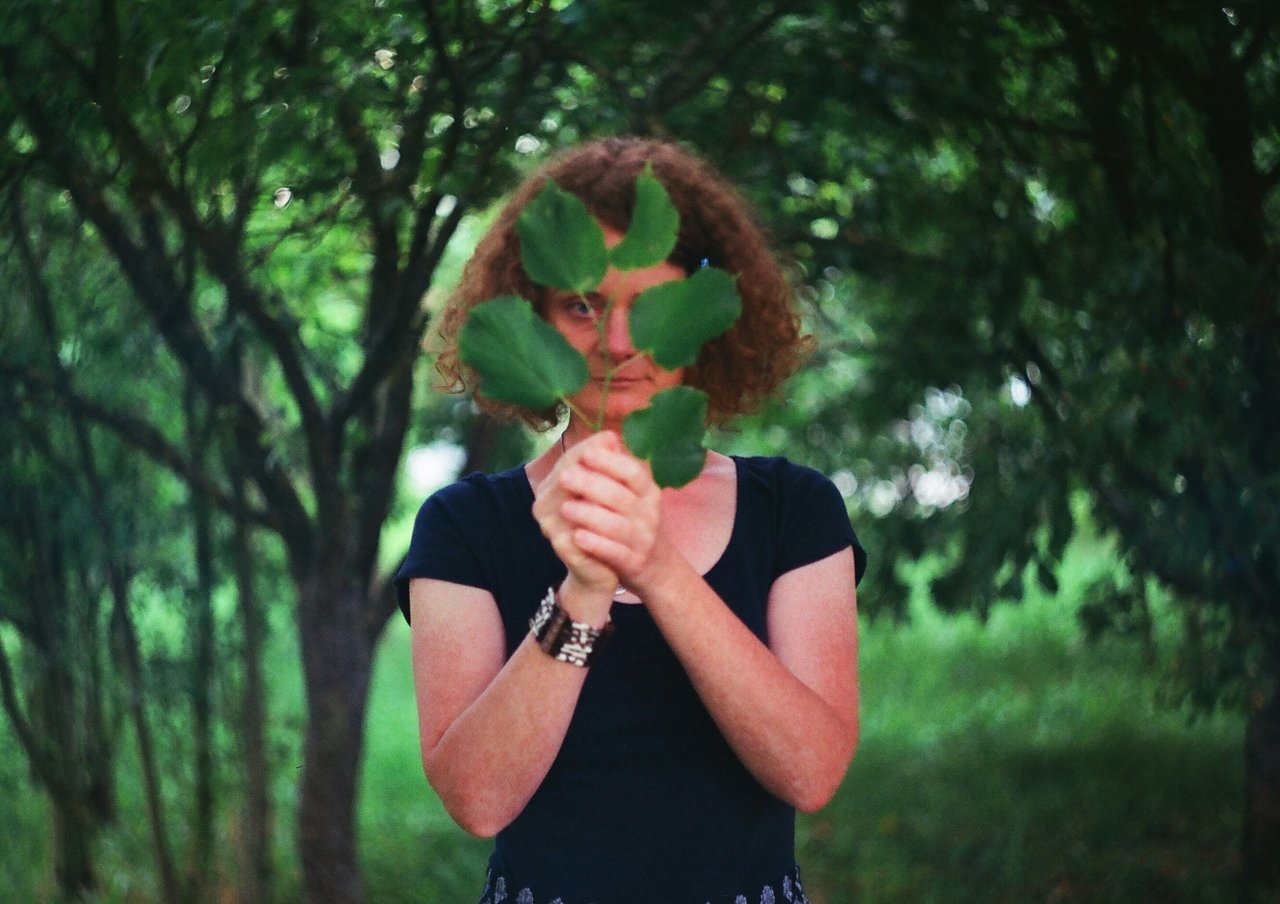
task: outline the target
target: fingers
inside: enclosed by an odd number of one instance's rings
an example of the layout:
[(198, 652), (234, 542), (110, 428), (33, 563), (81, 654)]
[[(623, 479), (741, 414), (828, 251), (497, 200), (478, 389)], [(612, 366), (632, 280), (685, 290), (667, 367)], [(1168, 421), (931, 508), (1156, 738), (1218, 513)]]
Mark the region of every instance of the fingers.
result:
[(599, 505), (578, 500), (567, 500), (563, 507), (563, 514), (565, 521), (574, 528), (574, 542), (583, 545), (583, 535), (594, 535), (604, 538), (609, 538), (628, 546), (639, 545), (647, 532), (643, 523)]
[(621, 484), (637, 495), (643, 495), (656, 488), (647, 464), (634, 456), (623, 445), (621, 439), (616, 433), (606, 432), (594, 436), (575, 447), (581, 449), (578, 459), (580, 465), (592, 472), (609, 478)]
[(587, 501), (621, 514), (639, 513), (642, 508), (651, 507), (656, 512), (660, 491), (652, 479), (648, 466), (624, 448), (619, 437), (612, 433), (600, 433), (575, 446), (562, 461), (563, 469), (557, 476), (559, 485), (570, 497)]
[(533, 511), (543, 531), (566, 566), (584, 582), (627, 577), (642, 569), (653, 550), (660, 523), (660, 493), (646, 464), (628, 453), (617, 433), (602, 432), (574, 445), (564, 454), (540, 487)]
[[(608, 565), (592, 556), (576, 540), (584, 532), (577, 520), (566, 516), (566, 507), (590, 505), (576, 487), (584, 484), (583, 476), (590, 472), (581, 462), (584, 443), (572, 447), (557, 463), (549, 476), (538, 485), (532, 512), (542, 532), (573, 577), (584, 587), (604, 590), (610, 597), (618, 582), (617, 576)], [(600, 434), (587, 441), (604, 449), (616, 449), (621, 445), (617, 438)], [(616, 504), (622, 502), (618, 495), (603, 488)], [(589, 494), (595, 481), (589, 479), (584, 482)], [(595, 485), (596, 492), (603, 489)]]
[(602, 561), (596, 558), (578, 542), (583, 530), (566, 519), (557, 515), (538, 518), (539, 525), (557, 556), (565, 565), (571, 574), (584, 588), (598, 590), (610, 596), (618, 582), (617, 574)]

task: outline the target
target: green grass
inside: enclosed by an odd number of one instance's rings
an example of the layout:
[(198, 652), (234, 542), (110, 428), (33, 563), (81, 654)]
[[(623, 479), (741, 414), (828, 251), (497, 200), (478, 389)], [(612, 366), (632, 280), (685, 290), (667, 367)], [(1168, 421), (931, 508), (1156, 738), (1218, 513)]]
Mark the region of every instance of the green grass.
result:
[(827, 810), (802, 820), (800, 860), (816, 900), (832, 904), (1003, 902), (1208, 902), (1233, 900), (1242, 787), (1240, 719), (1220, 716), (1189, 723), (1185, 715), (1154, 707), (1155, 679), (1143, 673), (1138, 645), (1114, 642), (1088, 646), (1075, 629), (1071, 611), (1052, 600), (1034, 599), (1017, 608), (999, 607), (985, 628), (968, 618), (945, 619), (919, 607), (911, 626), (865, 630), (862, 661), (863, 741), (838, 798)]
[[(1155, 706), (1157, 682), (1136, 641), (1084, 642), (1070, 604), (1033, 594), (1020, 606), (997, 606), (985, 626), (970, 617), (943, 617), (916, 598), (911, 625), (867, 624), (862, 636), (863, 736), (858, 756), (836, 800), (821, 813), (800, 818), (800, 861), (814, 904), (955, 904), (975, 902), (1210, 903), (1233, 899), (1242, 788), (1242, 720), (1232, 715), (1198, 718)], [(397, 619), (388, 629), (374, 674), (360, 815), (363, 866), (372, 904), (452, 904), (476, 899), (489, 846), (454, 827), (421, 776), (406, 629)], [(32, 790), (7, 723), (0, 731), (0, 879), (16, 901), (52, 901), (43, 800)], [(279, 864), (283, 902), (294, 898), (298, 878), (291, 837), (296, 730), (301, 709), (296, 657), (287, 652), (272, 657), (275, 722), (279, 730)], [(119, 827), (101, 841), (107, 902), (154, 901), (143, 820), (129, 781), (121, 779), (128, 811)]]

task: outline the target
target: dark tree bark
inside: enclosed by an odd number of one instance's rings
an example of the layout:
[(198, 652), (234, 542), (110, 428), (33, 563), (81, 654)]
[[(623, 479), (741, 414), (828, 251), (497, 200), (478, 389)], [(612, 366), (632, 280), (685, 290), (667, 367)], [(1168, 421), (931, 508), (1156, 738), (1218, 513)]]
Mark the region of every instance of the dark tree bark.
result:
[(302, 579), (299, 589), (300, 634), (303, 640), (303, 662), (310, 726), (305, 738), (299, 805), (299, 854), (303, 864), (304, 899), (311, 902), (364, 900), (356, 846), (356, 791), (363, 752), (363, 733), (373, 649), (369, 637), (350, 628), (362, 622), (367, 602), (360, 591), (350, 587), (350, 577), (339, 567), (321, 568)]
[[(254, 549), (250, 526), (240, 517), (233, 517), (231, 546), (242, 639), (241, 665), (242, 681), (238, 730), (242, 746), (243, 809), (240, 819), (240, 843), (239, 898), (245, 904), (267, 904), (271, 898), (273, 867), (271, 843), (274, 814), (270, 796), (270, 773), (266, 737), (267, 712), (263, 662), (265, 638), (265, 618), (253, 575)], [(232, 489), (239, 509), (247, 508), (243, 474), (232, 473)]]
[(1249, 711), (1245, 741), (1245, 773), (1246, 795), (1242, 835), (1243, 868), (1242, 873), (1242, 900), (1247, 904), (1276, 904), (1280, 899), (1280, 814), (1280, 692), (1272, 692), (1267, 699)]
[[(213, 733), (216, 635), (213, 600), (215, 582), (213, 512), (207, 500), (193, 494), (191, 506), (195, 582), (191, 594), (191, 611), (187, 620), (191, 659), (189, 677), (193, 724), (194, 765), (192, 829), (193, 835), (185, 884), (193, 901), (203, 900), (207, 893), (212, 863), (215, 809)], [(187, 443), (196, 461), (201, 462), (209, 441), (208, 432), (201, 420), (195, 398), (189, 391), (184, 401)]]

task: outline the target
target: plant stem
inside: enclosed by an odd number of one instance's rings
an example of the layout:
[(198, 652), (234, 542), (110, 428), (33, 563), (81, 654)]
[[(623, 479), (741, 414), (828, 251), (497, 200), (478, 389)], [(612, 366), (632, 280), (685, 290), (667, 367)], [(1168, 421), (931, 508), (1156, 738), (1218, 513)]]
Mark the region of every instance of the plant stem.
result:
[(638, 352), (619, 364), (613, 369), (612, 374), (615, 375), (622, 371), (624, 368), (641, 359), (646, 355), (642, 352)]
[[(588, 419), (584, 412), (579, 408), (567, 397), (561, 397), (561, 401), (567, 406), (571, 413), (573, 415), (578, 417), (584, 421), (587, 421)], [(598, 433), (599, 426), (596, 426), (595, 429)]]
[[(608, 325), (615, 302), (614, 298), (609, 298), (596, 325), (599, 346), (602, 360), (608, 361), (609, 357), (607, 347), (607, 333)], [(618, 368), (606, 366), (596, 420), (592, 432), (598, 432), (602, 429), (612, 380)]]

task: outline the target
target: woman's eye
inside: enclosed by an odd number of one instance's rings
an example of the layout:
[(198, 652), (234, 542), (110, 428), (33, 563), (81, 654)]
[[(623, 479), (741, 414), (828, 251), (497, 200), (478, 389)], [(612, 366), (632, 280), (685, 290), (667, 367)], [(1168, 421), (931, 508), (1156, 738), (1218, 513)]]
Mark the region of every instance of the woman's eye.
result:
[(597, 308), (587, 299), (579, 297), (569, 299), (566, 303), (566, 309), (569, 314), (575, 318), (595, 320), (598, 314)]

